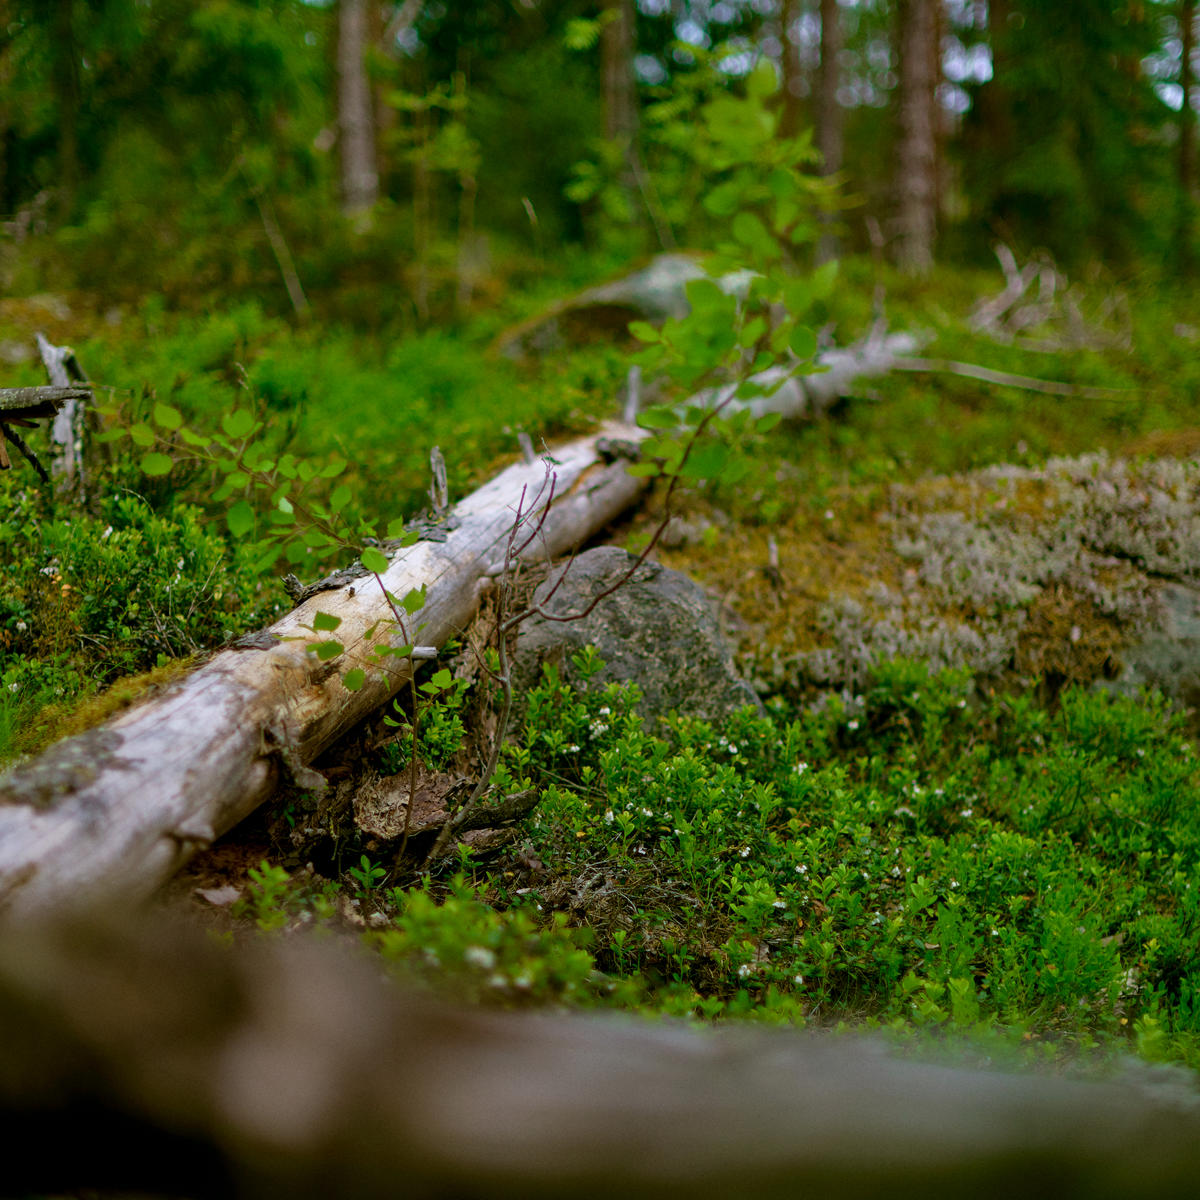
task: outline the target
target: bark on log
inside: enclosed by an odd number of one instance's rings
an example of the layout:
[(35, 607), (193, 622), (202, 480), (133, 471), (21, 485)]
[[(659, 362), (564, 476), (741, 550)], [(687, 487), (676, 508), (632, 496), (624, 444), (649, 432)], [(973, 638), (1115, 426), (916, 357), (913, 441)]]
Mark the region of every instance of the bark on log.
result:
[[(38, 759), (0, 778), (0, 915), (12, 916), (57, 906), (83, 895), (135, 901), (149, 895), (194, 853), (253, 811), (286, 774), (313, 785), (306, 767), (312, 758), (398, 690), (406, 677), (407, 665), (391, 658), (385, 675), (370, 654), (391, 614), (374, 579), (365, 577), (316, 595), (240, 649), (226, 649), (162, 695), (101, 727), (59, 744)], [(489, 575), (498, 570), (523, 488), (529, 504), (545, 480), (545, 465), (513, 465), (454, 509), (459, 524), (443, 542), (423, 541), (397, 554), (383, 580), (398, 597), (425, 584), (427, 601), (415, 618), (421, 643), (440, 645), (468, 623)], [(555, 501), (531, 554), (557, 556), (604, 527), (636, 498), (646, 483), (628, 476), (625, 462), (604, 463), (595, 446), (601, 437), (636, 441), (643, 431), (617, 425), (555, 451)], [(343, 619), (336, 635), (347, 651), (325, 664), (305, 647), (330, 635), (308, 629), (318, 609)], [(356, 693), (342, 687), (341, 675), (354, 665), (368, 669), (368, 683)]]
[[(932, 1195), (1059, 1200), (1191, 1199), (1200, 1181), (1200, 1110), (1186, 1072), (1156, 1078), (1146, 1066), (1123, 1082), (1091, 1083), (920, 1063), (858, 1040), (762, 1029), (718, 1032), (614, 1017), (504, 1014), (459, 1009), (380, 981), (377, 966), (325, 944), (262, 942), (230, 952), (175, 928), (141, 936), (61, 926), (0, 934), (0, 1120), (7, 1136), (1, 1193), (8, 1195), (55, 1194), (88, 1186), (202, 1197), (370, 1200), (387, 1197), (534, 1198), (817, 1197), (925, 1199)], [(70, 1153), (45, 1154), (68, 1130)]]

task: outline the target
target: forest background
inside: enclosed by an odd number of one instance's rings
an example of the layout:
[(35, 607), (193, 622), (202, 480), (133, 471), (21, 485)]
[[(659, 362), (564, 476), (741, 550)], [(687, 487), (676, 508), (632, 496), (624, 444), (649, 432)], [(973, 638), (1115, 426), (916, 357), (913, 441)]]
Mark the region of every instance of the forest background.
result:
[[(12, 386), (43, 382), (32, 335), (72, 344), (131, 453), (115, 449), (85, 511), (41, 488), (21, 463), (0, 484), (6, 574), (0, 598), (0, 753), (18, 758), (112, 711), (194, 658), (289, 608), (270, 546), (296, 568), (337, 547), (318, 530), (286, 547), (266, 535), (290, 515), (245, 475), (188, 454), (208, 432), (254, 437), (307, 478), (318, 514), (336, 511), (356, 535), (423, 507), (432, 445), (445, 451), (454, 497), (491, 474), (524, 431), (536, 440), (587, 431), (615, 412), (636, 342), (609, 328), (515, 364), (492, 347), (560, 297), (676, 248), (762, 262), (813, 283), (804, 319), (848, 343), (880, 318), (930, 332), (934, 354), (1113, 394), (1086, 402), (910, 376), (879, 379), (834, 419), (770, 434), (753, 476), (694, 489), (707, 530), (684, 567), (743, 575), (742, 542), (762, 552), (807, 522), (834, 537), (874, 511), (892, 483), (1012, 461), (1032, 467), (1057, 454), (1195, 449), (1196, 86), (1195, 3), (763, 0), (474, 3), (124, 0), (0, 0), (0, 360)], [(563, 998), (798, 1021), (853, 1017), (1007, 1029), (1054, 1047), (1130, 1039), (1148, 1056), (1195, 1059), (1200, 1016), (1197, 782), (1185, 718), (1170, 708), (1055, 687), (1016, 696), (919, 663), (882, 661), (845, 708), (778, 680), (767, 711), (719, 733), (681, 724), (665, 742), (640, 729), (627, 698), (602, 692), (571, 700), (548, 680), (498, 778), (545, 792), (521, 860), (473, 867), (409, 893), (412, 874), (343, 825), (318, 854), (318, 883), (285, 856), (239, 877), (243, 917), (265, 929), (344, 917), (337, 895), (387, 918), (384, 953), (419, 970), (454, 963), (460, 989), (509, 1002)], [(1105, 336), (1037, 350), (980, 336), (966, 316), (1001, 286), (995, 246), (1057, 264), (1082, 321)], [(633, 920), (571, 908), (563, 896), (601, 861), (623, 881)], [(675, 793), (636, 804), (630, 763), (660, 761)], [(456, 754), (464, 731), (452, 707), (429, 724), (427, 758)], [(803, 202), (770, 233), (750, 211), (792, 187), (795, 167)], [(304, 802), (293, 797), (255, 837), (295, 826)], [(1110, 801), (1090, 817), (1066, 799), (1096, 789)]]

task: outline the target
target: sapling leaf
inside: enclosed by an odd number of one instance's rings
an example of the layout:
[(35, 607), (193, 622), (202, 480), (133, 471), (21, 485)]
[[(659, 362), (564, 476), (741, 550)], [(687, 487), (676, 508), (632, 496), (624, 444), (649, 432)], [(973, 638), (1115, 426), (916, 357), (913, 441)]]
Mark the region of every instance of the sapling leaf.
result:
[(312, 627), (315, 631), (324, 631), (331, 632), (339, 627), (342, 622), (342, 618), (338, 616), (321, 611), (319, 611), (314, 615)]
[(240, 500), (229, 509), (226, 515), (226, 522), (231, 534), (235, 537), (242, 537), (253, 529), (255, 522), (255, 514), (248, 502), (244, 500)]
[(329, 504), (330, 508), (335, 511), (341, 510), (349, 503), (352, 494), (349, 488), (344, 485), (339, 485), (332, 493), (330, 497)]
[(641, 462), (632, 464), (627, 467), (627, 473), (631, 476), (637, 478), (649, 478), (658, 476), (661, 472), (659, 464), (651, 462)]
[(360, 560), (364, 568), (368, 571), (375, 574), (383, 574), (388, 570), (389, 564), (387, 557), (379, 550), (373, 547), (365, 547), (360, 556)]
[(309, 644), (308, 651), (315, 653), (320, 661), (326, 661), (343, 653), (344, 647), (341, 643), (333, 640), (328, 640), (317, 643)]
[(320, 477), (327, 479), (331, 479), (341, 474), (346, 468), (347, 464), (345, 460), (341, 459), (333, 459), (320, 470)]
[(221, 418), (221, 426), (227, 436), (233, 439), (242, 439), (251, 432), (255, 425), (253, 414), (243, 408), (226, 414)]
[(778, 412), (772, 412), (764, 415), (757, 420), (755, 426), (757, 432), (761, 433), (765, 433), (769, 432), (777, 426), (782, 420), (782, 414)]
[(143, 423), (139, 423), (130, 427), (129, 431), (129, 435), (132, 441), (137, 445), (144, 448), (153, 445), (156, 439), (154, 432), (149, 426)]
[(353, 692), (357, 692), (364, 686), (366, 678), (366, 672), (361, 668), (354, 668), (347, 672), (342, 678), (343, 687), (347, 690)]
[(165, 429), (173, 431), (179, 429), (183, 422), (182, 415), (178, 409), (163, 403), (157, 403), (154, 408), (153, 415), (155, 422)]
[(400, 603), (407, 613), (414, 614), (425, 605), (426, 597), (426, 587), (423, 583), (419, 588), (410, 590), (403, 598)]
[(637, 417), (637, 424), (644, 428), (651, 429), (675, 429), (679, 423), (679, 419), (673, 409), (667, 406), (654, 406), (641, 411)]
[(170, 457), (162, 453), (152, 452), (142, 457), (141, 464), (141, 469), (147, 476), (164, 476), (172, 470), (173, 462)]
[(404, 518), (400, 517), (394, 519), (387, 525), (386, 534), (389, 539), (396, 539), (400, 538), (404, 535), (406, 523)]
[(662, 341), (660, 331), (646, 321), (634, 321), (629, 324), (629, 331), (631, 335), (640, 341), (647, 343), (657, 343)]
[(815, 333), (807, 327), (798, 325), (792, 332), (789, 341), (789, 345), (792, 352), (798, 359), (805, 360), (814, 357), (817, 351), (817, 342)]

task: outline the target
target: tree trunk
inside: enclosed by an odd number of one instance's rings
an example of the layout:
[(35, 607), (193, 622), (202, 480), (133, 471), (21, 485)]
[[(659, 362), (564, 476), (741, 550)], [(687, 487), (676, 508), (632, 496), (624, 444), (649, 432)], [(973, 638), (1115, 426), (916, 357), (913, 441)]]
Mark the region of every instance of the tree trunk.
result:
[(115, 1194), (362, 1200), (460, 1198), (464, 1200), (681, 1200), (704, 1196), (749, 1200), (969, 1197), (978, 1200), (1192, 1200), (1200, 1173), (1200, 1121), (1186, 1077), (1155, 1079), (1147, 1067), (1115, 1082), (1085, 1082), (916, 1061), (912, 1052), (845, 1036), (766, 1028), (720, 1029), (589, 1014), (491, 1012), (458, 1007), (381, 981), (379, 967), (330, 941), (262, 939), (231, 948), (170, 925), (133, 935), (96, 926), (58, 926), (0, 933), (0, 1120), (5, 1131), (4, 1194), (55, 1195), (96, 1188)]
[(804, 0), (782, 0), (780, 19), (780, 38), (782, 49), (782, 90), (783, 96), (779, 132), (782, 137), (788, 138), (797, 136), (804, 126), (804, 108), (803, 101), (808, 89), (798, 43), (794, 31), (803, 11)]
[(369, 41), (368, 0), (340, 0), (338, 14), (338, 116), (341, 163), (342, 211), (348, 217), (362, 216), (374, 206), (380, 196), (372, 95), (367, 73), (366, 58)]
[(56, 0), (53, 16), (52, 31), (53, 46), (52, 75), (58, 114), (58, 214), (61, 223), (68, 223), (73, 213), (78, 189), (79, 171), (79, 131), (80, 93), (79, 59), (73, 11), (74, 0)]
[(605, 139), (618, 143), (622, 152), (621, 186), (626, 191), (630, 214), (636, 215), (642, 210), (637, 200), (637, 136), (639, 127), (633, 62), (635, 42), (635, 10), (633, 0), (606, 0), (605, 11), (606, 20), (601, 33), (601, 48)]
[[(822, 156), (822, 174), (829, 176), (841, 171), (843, 155), (843, 111), (838, 99), (840, 80), (839, 56), (842, 46), (841, 20), (837, 0), (821, 0), (820, 8), (821, 22), (820, 62), (817, 81), (817, 104), (816, 145)], [(839, 238), (828, 226), (833, 220), (832, 214), (825, 214), (824, 221), (826, 228), (818, 243), (817, 258), (820, 263), (839, 257)]]
[(936, 146), (936, 83), (939, 72), (937, 0), (900, 0), (897, 7), (900, 55), (899, 123), (900, 133), (895, 191), (898, 219), (898, 234), (895, 251), (897, 263), (909, 274), (925, 274), (932, 268), (936, 221), (937, 175)]
[(1192, 63), (1195, 44), (1196, 0), (1179, 0), (1179, 22), (1182, 46), (1180, 79), (1182, 92), (1179, 126), (1178, 180), (1180, 209), (1177, 238), (1178, 260), (1183, 273), (1191, 273), (1195, 266), (1193, 246), (1194, 228), (1194, 211), (1196, 200), (1196, 118), (1192, 104), (1195, 79)]
[[(321, 784), (305, 764), (393, 694), (408, 679), (408, 659), (384, 673), (371, 653), (376, 646), (411, 641), (391, 631), (390, 613), (375, 578), (346, 578), (338, 589), (319, 593), (265, 631), (218, 655), (165, 693), (103, 726), (56, 745), (38, 759), (0, 778), (0, 913), (23, 913), (93, 896), (135, 900), (149, 895), (191, 855), (252, 812), (285, 776), (313, 787)], [(424, 541), (396, 554), (383, 582), (397, 597), (425, 585), (428, 595), (418, 617), (421, 642), (439, 646), (468, 623), (491, 574), (501, 565), (514, 513), (524, 491), (527, 508), (544, 482), (545, 466), (540, 462), (513, 466), (461, 502), (454, 511), (461, 524), (442, 542)], [(605, 466), (593, 436), (558, 449), (554, 503), (532, 550), (539, 558), (560, 555), (605, 526), (640, 494), (646, 482), (630, 477), (622, 460)], [(326, 664), (306, 649), (330, 636), (310, 629), (317, 610), (342, 618), (336, 635), (346, 652)], [(367, 669), (367, 683), (356, 693), (342, 687), (342, 674), (353, 666)], [(636, 440), (644, 431), (616, 425), (608, 434)]]

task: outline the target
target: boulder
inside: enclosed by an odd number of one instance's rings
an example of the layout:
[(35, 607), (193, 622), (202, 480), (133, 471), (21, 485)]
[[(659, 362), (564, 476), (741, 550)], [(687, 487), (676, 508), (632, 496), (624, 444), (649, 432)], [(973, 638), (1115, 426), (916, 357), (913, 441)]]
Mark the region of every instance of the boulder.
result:
[[(718, 721), (748, 705), (762, 709), (757, 694), (734, 670), (732, 652), (723, 635), (710, 600), (702, 588), (684, 574), (648, 561), (617, 591), (601, 600), (586, 618), (565, 622), (534, 616), (521, 627), (513, 664), (515, 695), (524, 695), (540, 678), (543, 664), (555, 665), (561, 678), (576, 684), (582, 682), (570, 659), (588, 644), (593, 645), (607, 666), (588, 686), (602, 686), (610, 682), (636, 683), (643, 696), (637, 710), (649, 721), (674, 713)], [(578, 556), (544, 607), (555, 615), (582, 611), (601, 593), (619, 581), (636, 560), (618, 547), (599, 547)], [(559, 580), (563, 569), (557, 566), (534, 593), (535, 602), (543, 602)]]

